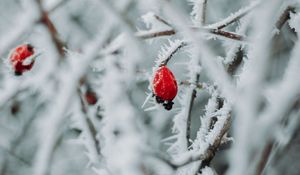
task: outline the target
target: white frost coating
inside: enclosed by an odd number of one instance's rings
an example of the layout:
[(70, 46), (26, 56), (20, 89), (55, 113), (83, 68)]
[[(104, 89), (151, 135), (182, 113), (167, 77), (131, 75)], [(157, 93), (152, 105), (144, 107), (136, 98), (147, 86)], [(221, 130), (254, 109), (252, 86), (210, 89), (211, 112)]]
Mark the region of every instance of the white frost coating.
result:
[[(228, 103), (224, 102), (223, 108), (216, 110), (217, 108), (217, 97), (218, 93), (214, 92), (207, 105), (206, 106), (206, 111), (205, 115), (201, 117), (201, 126), (198, 132), (197, 131), (197, 136), (195, 140), (192, 145), (193, 151), (198, 152), (203, 155), (206, 150), (207, 150), (208, 146), (213, 144), (218, 137), (226, 122), (230, 116), (231, 107), (230, 107)], [(217, 121), (214, 125), (213, 129), (210, 129), (210, 126), (212, 117), (216, 117)]]
[(298, 34), (300, 31), (299, 23), (300, 19), (300, 15), (299, 13), (295, 14), (294, 13), (290, 13), (290, 18), (291, 18), (288, 22), (289, 26), (294, 29), (295, 29)]
[[(231, 151), (230, 168), (227, 174), (234, 175), (240, 175), (249, 170), (251, 152), (252, 148), (251, 147), (253, 142), (249, 142), (249, 137), (253, 128), (260, 128), (254, 125), (253, 126), (258, 109), (263, 86), (264, 76), (266, 75), (269, 53), (266, 52), (269, 48), (270, 41), (272, 36), (271, 32), (272, 32), (275, 21), (273, 14), (278, 10), (282, 1), (276, 0), (271, 2), (269, 1), (264, 2), (255, 12), (253, 25), (254, 29), (252, 36), (253, 40), (248, 53), (249, 60), (245, 62), (243, 69), (238, 85), (240, 95), (238, 100), (235, 105), (237, 108), (237, 116), (235, 121), (236, 125), (234, 125), (234, 139), (240, 144), (235, 144)], [(243, 156), (239, 156), (242, 151)], [(242, 99), (243, 103), (240, 103)]]
[(209, 167), (206, 167), (202, 169), (202, 171), (201, 175), (216, 175), (216, 174), (213, 169)]
[(193, 150), (197, 151), (204, 152), (205, 149), (207, 149), (207, 135), (210, 129), (209, 128), (211, 118), (215, 116), (215, 114), (217, 107), (217, 93), (216, 91), (212, 93), (212, 96), (205, 107), (205, 111), (206, 111), (204, 116), (200, 117), (201, 122), (201, 126), (197, 132), (197, 136), (192, 145)]
[(58, 91), (51, 107), (49, 110), (48, 118), (45, 119), (43, 124), (41, 124), (41, 139), (40, 146), (37, 152), (34, 163), (34, 175), (43, 175), (47, 172), (48, 164), (51, 159), (52, 152), (56, 142), (60, 134), (61, 124), (64, 120), (66, 109), (70, 102), (71, 102), (72, 96), (76, 91), (77, 86), (79, 79), (83, 76), (91, 61), (97, 56), (98, 50), (102, 45), (108, 35), (109, 29), (110, 28), (106, 28), (106, 30), (100, 32), (97, 36), (94, 41), (89, 44), (88, 43), (84, 49), (84, 54), (80, 59), (78, 54), (74, 55), (70, 54), (68, 60), (70, 65), (70, 69), (64, 71), (69, 71), (61, 74), (61, 85), (59, 91)]
[(278, 85), (274, 86), (270, 94), (268, 94), (268, 100), (270, 104), (268, 108), (264, 111), (256, 122), (258, 127), (263, 128), (257, 133), (256, 140), (261, 141), (267, 137), (273, 136), (269, 129), (281, 120), (285, 113), (288, 109), (297, 99), (297, 95), (300, 91), (300, 81), (296, 77), (298, 76), (300, 63), (299, 55), (300, 53), (300, 42), (298, 41), (295, 46), (293, 50), (291, 59), (287, 68), (284, 76), (282, 80)]
[(170, 28), (169, 26), (162, 22), (158, 20), (154, 12), (149, 12), (141, 16), (143, 22), (144, 22), (148, 30), (147, 29), (148, 33), (150, 29), (150, 31), (161, 30), (165, 30)]
[[(187, 127), (187, 118), (189, 114), (190, 102), (192, 97), (193, 91), (195, 87), (191, 86), (190, 86), (183, 88), (182, 91), (181, 90), (178, 100), (181, 106), (179, 110), (180, 110), (174, 117), (173, 121), (174, 123), (172, 131), (177, 135), (176, 141), (169, 147), (168, 151), (172, 153), (175, 156), (173, 157), (182, 156), (180, 155), (188, 150), (187, 143), (190, 142), (186, 137)], [(189, 50), (191, 58), (187, 64), (185, 65), (188, 72), (187, 75), (187, 79), (189, 82), (196, 83), (197, 75), (198, 74), (200, 73), (201, 69), (199, 65), (200, 59), (198, 53), (192, 49), (190, 50)]]
[(200, 26), (202, 25), (204, 21), (204, 16), (202, 15), (206, 15), (203, 12), (204, 8), (207, 8), (205, 7), (204, 6), (207, 0), (188, 0), (191, 2), (192, 6), (191, 17), (192, 15), (192, 20), (195, 26)]
[[(148, 12), (141, 17), (143, 22), (145, 23), (146, 27), (146, 29), (137, 29), (135, 36), (140, 37), (150, 35), (153, 33), (156, 33), (162, 31), (171, 30), (171, 28), (168, 23), (159, 17), (153, 12)], [(150, 38), (149, 43), (152, 43), (153, 40), (151, 39)]]
[(173, 40), (168, 40), (168, 44), (166, 44), (162, 46), (160, 51), (159, 51), (157, 59), (155, 61), (156, 65), (153, 68), (153, 74), (155, 73), (159, 66), (162, 62), (170, 57), (183, 43), (183, 41), (181, 40), (175, 39), (177, 40), (171, 41)]
[[(134, 108), (130, 104), (128, 97), (123, 94), (126, 94), (126, 87), (124, 87), (124, 84), (129, 83), (124, 81), (125, 75), (121, 73), (119, 69), (115, 66), (114, 62), (117, 61), (117, 58), (113, 56), (108, 56), (105, 60), (106, 68), (107, 66), (106, 72), (102, 80), (103, 84), (101, 88), (101, 95), (104, 109), (104, 115), (103, 128), (101, 133), (105, 143), (103, 147), (102, 153), (106, 160), (107, 164), (109, 170), (115, 174), (126, 175), (136, 175), (141, 174), (140, 170), (141, 162), (141, 157), (140, 153), (142, 145), (141, 144), (141, 138), (135, 124), (136, 117)], [(131, 64), (135, 63), (127, 59)]]
[[(96, 143), (93, 137), (93, 134), (89, 128), (89, 124), (87, 122), (86, 115), (88, 115), (89, 115), (89, 111), (87, 111), (87, 114), (85, 114), (82, 112), (79, 99), (78, 98), (78, 102), (73, 105), (74, 107), (75, 112), (72, 116), (76, 126), (82, 130), (81, 136), (79, 139), (81, 144), (84, 145), (87, 150), (87, 152), (86, 154), (90, 162), (89, 164), (90, 164), (93, 166), (97, 165), (98, 162), (99, 164), (99, 159), (100, 157), (97, 150)], [(76, 109), (79, 109), (79, 111), (76, 111)]]
[(215, 59), (216, 56), (211, 51), (204, 42), (203, 39), (187, 26), (189, 26), (187, 22), (187, 18), (184, 14), (180, 13), (180, 10), (179, 10), (171, 4), (166, 2), (164, 8), (165, 6), (166, 15), (171, 19), (173, 19), (175, 27), (183, 31), (183, 35), (185, 36), (188, 41), (191, 41), (191, 44), (195, 44), (200, 53), (201, 63), (203, 67), (207, 71), (207, 75), (219, 86), (223, 96), (227, 98), (228, 102), (232, 103), (235, 99), (235, 88), (232, 83), (232, 82), (228, 76), (221, 62), (217, 62)]
[(7, 52), (14, 43), (16, 41), (26, 32), (27, 32), (34, 26), (40, 15), (35, 3), (31, 0), (25, 0), (23, 4), (24, 4), (24, 8), (22, 12), (18, 15), (17, 19), (13, 19), (15, 26), (12, 26), (9, 31), (5, 33), (5, 35), (0, 36), (0, 56), (4, 54), (6, 50)]
[(178, 97), (178, 101), (180, 105), (181, 106), (179, 110), (181, 110), (174, 116), (173, 123), (174, 123), (173, 126), (172, 131), (176, 137), (176, 139), (174, 143), (168, 148), (168, 151), (175, 159), (181, 156), (181, 154), (185, 153), (187, 150), (186, 128), (187, 115), (186, 115), (188, 112), (188, 103), (190, 98), (191, 98), (190, 94), (192, 93), (192, 89), (189, 87), (185, 87), (187, 88), (183, 88), (183, 90), (179, 92)]
[(256, 0), (252, 1), (247, 7), (242, 8), (233, 14), (232, 14), (226, 18), (216, 23), (205, 26), (207, 27), (205, 28), (216, 29), (221, 26), (226, 25), (235, 20), (235, 19), (243, 14), (246, 14), (247, 13), (261, 3), (261, 0)]
[[(242, 44), (233, 42), (229, 42), (229, 44), (225, 43), (228, 45), (226, 49), (227, 51), (226, 57), (225, 58), (223, 62), (225, 65), (229, 64), (233, 62), (237, 52), (240, 47), (243, 48), (244, 46)], [(250, 16), (247, 16), (240, 20), (240, 23), (236, 30), (236, 34), (237, 33), (244, 35), (249, 26), (250, 20), (251, 19)]]

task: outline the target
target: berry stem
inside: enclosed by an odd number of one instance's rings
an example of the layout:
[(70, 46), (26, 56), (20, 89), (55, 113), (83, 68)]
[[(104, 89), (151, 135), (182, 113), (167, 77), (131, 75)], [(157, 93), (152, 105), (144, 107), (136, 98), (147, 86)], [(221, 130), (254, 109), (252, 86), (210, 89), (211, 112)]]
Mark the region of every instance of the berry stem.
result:
[(181, 41), (181, 42), (178, 46), (174, 48), (166, 58), (166, 59), (161, 62), (159, 66), (159, 67), (166, 66), (176, 52), (180, 50), (182, 47), (187, 46), (187, 43), (183, 41)]

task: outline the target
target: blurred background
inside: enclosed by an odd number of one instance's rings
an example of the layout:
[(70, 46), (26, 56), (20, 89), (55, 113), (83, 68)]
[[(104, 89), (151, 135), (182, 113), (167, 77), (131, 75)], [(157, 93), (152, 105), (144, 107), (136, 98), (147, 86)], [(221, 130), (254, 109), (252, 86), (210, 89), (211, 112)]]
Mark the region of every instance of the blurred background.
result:
[[(115, 174), (231, 174), (299, 174), (299, 121), (299, 90), (297, 69), (299, 56), (295, 49), (298, 42), (297, 31), (299, 21), (298, 12), (299, 1), (281, 1), (271, 2), (239, 0), (168, 0), (164, 1), (132, 0), (0, 0), (0, 106), (0, 175), (32, 174), (36, 175)], [(167, 64), (177, 79), (178, 91), (172, 110), (166, 111), (152, 96), (152, 77), (160, 62), (169, 57), (173, 58)], [(25, 43), (33, 45), (37, 56), (33, 68), (21, 76), (15, 76), (9, 58), (14, 48)], [(153, 33), (174, 30), (173, 34), (162, 35)], [(226, 90), (228, 81), (235, 89)], [(177, 49), (183, 42), (187, 42), (188, 46)], [(274, 113), (278, 118), (267, 117)], [(231, 126), (227, 126), (226, 120), (231, 121)], [(199, 17), (205, 20), (199, 24)], [(203, 159), (200, 155), (207, 155)]]

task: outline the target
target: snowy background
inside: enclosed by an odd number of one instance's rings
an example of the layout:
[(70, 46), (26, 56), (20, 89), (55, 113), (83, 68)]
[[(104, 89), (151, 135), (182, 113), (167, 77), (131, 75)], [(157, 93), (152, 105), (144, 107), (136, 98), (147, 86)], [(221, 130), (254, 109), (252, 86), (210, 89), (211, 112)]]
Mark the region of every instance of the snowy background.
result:
[[(300, 153), (300, 120), (300, 43), (298, 33), (300, 29), (299, 0), (108, 0), (0, 0), (0, 175), (126, 175), (200, 175), (300, 175)], [(167, 111), (152, 98), (151, 82), (156, 69), (165, 61), (176, 77), (179, 89), (172, 110)], [(10, 51), (17, 46), (26, 43), (33, 44), (38, 55), (32, 70), (16, 77), (8, 61)], [(90, 100), (97, 100), (96, 104), (89, 104)]]

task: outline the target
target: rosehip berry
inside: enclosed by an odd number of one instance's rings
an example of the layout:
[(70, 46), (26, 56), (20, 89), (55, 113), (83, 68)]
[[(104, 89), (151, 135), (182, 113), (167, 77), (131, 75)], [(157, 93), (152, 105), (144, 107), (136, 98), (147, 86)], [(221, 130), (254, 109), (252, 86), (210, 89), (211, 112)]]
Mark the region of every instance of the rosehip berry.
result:
[(88, 90), (85, 94), (85, 98), (86, 100), (89, 105), (95, 105), (96, 104), (98, 99), (97, 100), (97, 96), (96, 93), (90, 90)]
[(172, 109), (173, 102), (172, 101), (175, 97), (177, 95), (177, 91), (178, 89), (176, 80), (172, 72), (165, 66), (161, 66), (155, 73), (152, 83), (153, 92), (155, 96), (157, 103), (162, 103), (166, 110), (168, 110)]
[(29, 64), (25, 64), (25, 60), (30, 57), (34, 55), (34, 47), (29, 44), (24, 44), (15, 48), (11, 53), (9, 58), (13, 68), (15, 75), (21, 75), (26, 71), (28, 71), (32, 69), (34, 63), (34, 59), (33, 58)]

